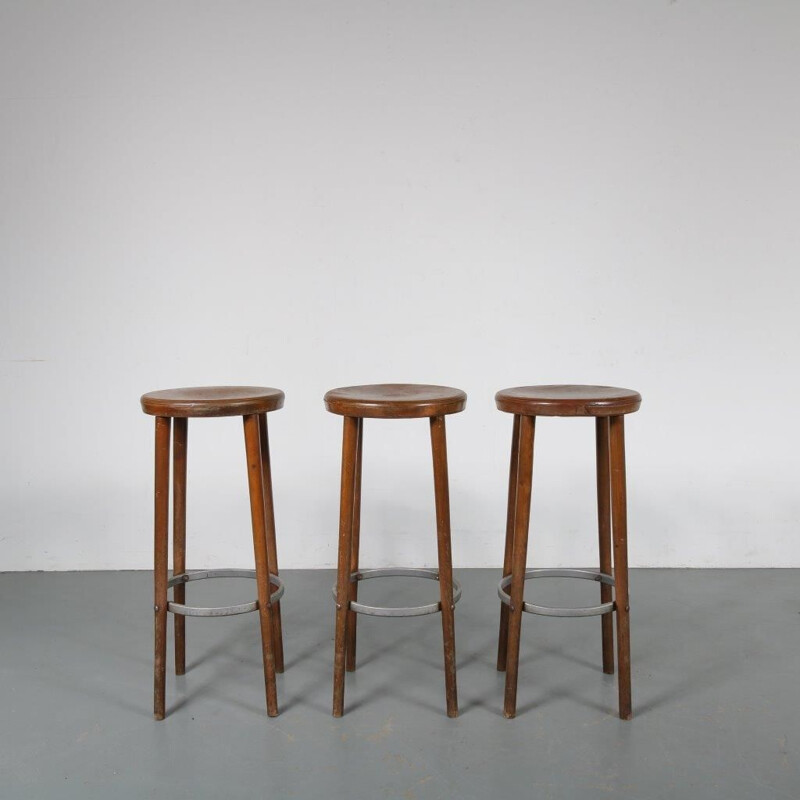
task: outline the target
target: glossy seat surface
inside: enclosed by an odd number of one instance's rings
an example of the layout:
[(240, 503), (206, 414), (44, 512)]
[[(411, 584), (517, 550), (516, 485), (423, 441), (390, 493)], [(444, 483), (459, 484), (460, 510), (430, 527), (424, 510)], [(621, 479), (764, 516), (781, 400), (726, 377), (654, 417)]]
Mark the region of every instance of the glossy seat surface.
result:
[(141, 405), (144, 412), (151, 415), (169, 417), (214, 417), (247, 415), (272, 411), (282, 408), (284, 401), (284, 393), (278, 389), (267, 387), (239, 386), (207, 386), (202, 387), (178, 388), (151, 392), (141, 396)]
[(440, 416), (459, 412), (464, 409), (467, 397), (463, 391), (451, 387), (420, 384), (374, 384), (333, 389), (326, 393), (324, 400), (327, 410), (336, 414), (353, 417), (384, 418), (411, 418)]
[(505, 412), (527, 416), (589, 416), (593, 417), (614, 416), (631, 413), (639, 409), (642, 397), (638, 392), (623, 388), (603, 386), (575, 385), (543, 385), (511, 388), (499, 391), (495, 396), (497, 408)]

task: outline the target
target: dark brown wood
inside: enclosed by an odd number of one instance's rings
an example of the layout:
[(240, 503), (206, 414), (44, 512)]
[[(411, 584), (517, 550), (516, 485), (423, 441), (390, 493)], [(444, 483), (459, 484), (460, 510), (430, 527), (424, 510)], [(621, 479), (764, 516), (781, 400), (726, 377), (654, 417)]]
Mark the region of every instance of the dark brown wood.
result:
[[(188, 420), (184, 418), (174, 418), (173, 431), (173, 574), (178, 575), (186, 572), (186, 492), (187, 470)], [(185, 617), (181, 615), (173, 615), (175, 647), (175, 675), (185, 675)], [(185, 605), (185, 584), (181, 583), (173, 587), (174, 602)]]
[[(609, 422), (608, 417), (597, 417), (596, 422), (597, 502), (600, 571), (608, 575), (612, 575), (611, 532)], [(605, 674), (614, 674), (613, 611), (601, 616), (602, 638), (603, 670)], [(613, 598), (613, 588), (601, 582), (600, 587), (601, 603), (610, 602)]]
[(284, 394), (281, 390), (269, 387), (225, 386), (178, 388), (147, 393), (141, 397), (141, 405), (144, 412), (153, 415), (169, 417), (209, 417), (234, 416), (265, 413), (282, 408), (284, 401)]
[(601, 386), (563, 385), (548, 385), (510, 388), (497, 392), (495, 397), (497, 408), (508, 413), (532, 416), (612, 416), (635, 412), (641, 404), (641, 397), (638, 392), (622, 388)]
[(444, 416), (433, 416), (430, 420), (436, 510), (440, 596), (443, 637), (447, 716), (453, 718), (458, 716), (454, 611), (450, 516), (448, 471), (445, 420)]
[(611, 416), (610, 424), (611, 503), (612, 507), (614, 567), (617, 630), (619, 710), (619, 717), (624, 720), (630, 720), (632, 716), (630, 642), (627, 548), (627, 512), (625, 458), (624, 416)]
[(155, 630), (154, 667), (154, 715), (157, 720), (163, 720), (165, 715), (166, 652), (167, 648), (168, 559), (169, 543), (169, 488), (171, 419), (164, 417), (156, 417), (155, 425), (154, 558), (154, 626)]
[(267, 712), (270, 717), (278, 716), (277, 693), (275, 671), (275, 657), (273, 645), (273, 625), (269, 578), (271, 567), (269, 560), (265, 519), (266, 514), (260, 439), (260, 427), (258, 414), (249, 414), (243, 416), (254, 549), (264, 668)]
[(523, 611), (524, 591), (532, 485), (533, 455), (535, 424), (535, 417), (521, 416), (520, 421), (518, 466), (517, 478), (514, 539), (511, 574), (512, 578), (510, 589), (511, 606), (509, 611), (508, 644), (504, 706), (504, 717), (515, 718), (521, 627)]
[[(513, 424), (511, 454), (510, 459), (506, 533), (503, 572), (504, 578), (511, 574), (513, 553), (517, 486), (518, 474), (520, 417), (515, 414)], [(506, 604), (501, 603), (500, 623), (498, 643), (497, 671), (505, 671), (506, 667), (508, 638), (509, 608)]]
[(339, 534), (337, 581), (333, 703), (333, 717), (342, 717), (344, 707), (345, 670), (346, 664), (346, 641), (350, 591), (350, 565), (352, 553), (353, 513), (355, 495), (355, 483), (358, 442), (358, 418), (346, 416), (344, 420), (343, 433)]
[[(361, 487), (363, 439), (363, 419), (358, 418), (356, 462), (354, 484), (354, 497), (352, 519), (350, 573), (356, 573), (359, 568), (360, 527)], [(346, 640), (346, 670), (352, 672), (356, 669), (357, 614), (348, 609)], [(357, 602), (359, 581), (350, 581), (349, 588), (349, 602)]]
[(327, 392), (324, 399), (327, 410), (333, 413), (346, 416), (378, 418), (408, 418), (440, 416), (462, 411), (466, 403), (466, 394), (462, 391), (451, 387), (417, 384), (378, 384), (337, 388)]
[[(264, 493), (265, 521), (266, 537), (269, 563), (272, 574), (277, 576), (279, 572), (277, 552), (276, 533), (268, 432), (267, 414), (259, 414), (259, 432)], [(275, 668), (278, 673), (284, 673), (284, 659), (281, 614), (280, 601), (272, 603), (273, 646), (275, 657)], [(274, 588), (270, 586), (270, 594)]]

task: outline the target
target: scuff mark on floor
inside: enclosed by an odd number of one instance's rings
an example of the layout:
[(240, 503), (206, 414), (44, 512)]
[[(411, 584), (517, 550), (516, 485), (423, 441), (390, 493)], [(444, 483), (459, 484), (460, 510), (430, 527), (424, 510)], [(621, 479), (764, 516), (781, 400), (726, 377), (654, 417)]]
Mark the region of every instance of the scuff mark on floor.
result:
[(390, 716), (378, 731), (366, 737), (367, 741), (374, 742), (379, 742), (389, 737), (393, 732), (393, 722), (394, 718)]

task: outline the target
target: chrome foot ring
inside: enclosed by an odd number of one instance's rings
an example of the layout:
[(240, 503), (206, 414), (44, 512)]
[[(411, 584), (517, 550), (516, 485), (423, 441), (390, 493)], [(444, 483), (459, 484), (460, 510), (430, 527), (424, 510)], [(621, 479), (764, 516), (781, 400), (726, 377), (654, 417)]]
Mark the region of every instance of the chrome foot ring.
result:
[[(564, 608), (544, 606), (523, 602), (523, 611), (538, 615), (560, 617), (585, 617), (605, 614), (615, 610), (615, 602), (611, 601), (598, 606), (571, 608)], [(598, 571), (577, 569), (532, 569), (527, 570), (524, 577), (526, 581), (530, 579), (544, 577), (565, 577), (596, 581), (607, 585), (614, 586), (614, 578), (610, 575)], [(503, 603), (510, 606), (511, 600), (506, 588), (511, 584), (512, 577), (510, 575), (503, 578), (498, 585), (498, 596)]]
[[(218, 617), (247, 613), (258, 609), (259, 605), (257, 600), (252, 602), (229, 606), (208, 608), (188, 606), (170, 601), (168, 605), (168, 611), (183, 616)], [(168, 582), (168, 588), (193, 581), (214, 578), (256, 578), (256, 570), (234, 569), (218, 569), (184, 573), (173, 576)], [(270, 574), (269, 579), (271, 585), (277, 587), (271, 594), (270, 603), (278, 602), (284, 594), (285, 586), (278, 576)]]
[[(355, 602), (349, 602), (349, 608), (352, 612), (374, 616), (391, 617), (406, 617), (419, 616), (441, 612), (441, 602), (421, 606), (409, 607), (388, 607), (370, 606)], [(380, 569), (361, 570), (350, 575), (350, 582), (382, 577), (415, 577), (424, 578), (439, 581), (439, 570), (415, 568), (384, 568)], [(460, 584), (454, 577), (453, 582), (453, 606), (461, 599), (462, 589)], [(334, 601), (336, 601), (337, 589), (334, 585), (332, 592)]]

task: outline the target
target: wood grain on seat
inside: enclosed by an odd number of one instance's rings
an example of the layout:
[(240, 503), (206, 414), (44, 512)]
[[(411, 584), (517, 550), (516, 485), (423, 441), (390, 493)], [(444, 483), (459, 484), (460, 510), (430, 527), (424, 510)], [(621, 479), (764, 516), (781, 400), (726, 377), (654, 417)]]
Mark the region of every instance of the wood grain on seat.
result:
[(462, 411), (465, 407), (467, 397), (463, 391), (450, 387), (419, 384), (377, 384), (337, 388), (327, 392), (324, 399), (327, 410), (332, 413), (352, 417), (383, 418), (409, 418), (441, 416)]
[(640, 393), (628, 389), (603, 386), (569, 385), (543, 385), (511, 388), (496, 392), (495, 399), (498, 410), (514, 414), (529, 416), (590, 416), (595, 417), (623, 415), (637, 411), (641, 403)]
[(278, 389), (267, 387), (237, 386), (209, 386), (204, 387), (180, 388), (151, 392), (141, 396), (141, 405), (144, 412), (149, 415), (168, 417), (206, 417), (239, 416), (270, 412), (282, 408), (284, 401), (284, 393)]

